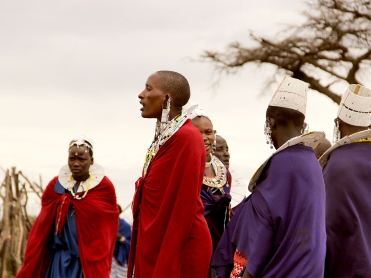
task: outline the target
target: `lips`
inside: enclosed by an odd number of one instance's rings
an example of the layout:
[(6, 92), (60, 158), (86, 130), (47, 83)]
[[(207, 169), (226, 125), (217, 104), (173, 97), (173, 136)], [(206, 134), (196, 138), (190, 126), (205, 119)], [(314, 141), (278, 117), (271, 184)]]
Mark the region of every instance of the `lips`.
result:
[(140, 111), (143, 111), (145, 106), (141, 101), (140, 103), (142, 106), (142, 108), (140, 108)]

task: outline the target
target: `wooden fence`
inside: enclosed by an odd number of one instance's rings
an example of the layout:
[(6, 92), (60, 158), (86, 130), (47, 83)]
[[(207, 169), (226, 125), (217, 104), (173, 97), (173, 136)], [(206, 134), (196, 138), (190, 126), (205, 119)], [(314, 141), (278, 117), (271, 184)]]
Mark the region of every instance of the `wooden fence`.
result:
[(21, 171), (17, 171), (15, 167), (14, 167), (9, 170), (4, 170), (5, 176), (0, 188), (0, 277), (6, 278), (10, 277), (14, 277), (22, 265), (23, 261), (27, 238), (35, 217), (28, 215), (27, 207), (30, 197), (40, 199), (43, 192), (41, 176), (39, 183), (31, 182)]

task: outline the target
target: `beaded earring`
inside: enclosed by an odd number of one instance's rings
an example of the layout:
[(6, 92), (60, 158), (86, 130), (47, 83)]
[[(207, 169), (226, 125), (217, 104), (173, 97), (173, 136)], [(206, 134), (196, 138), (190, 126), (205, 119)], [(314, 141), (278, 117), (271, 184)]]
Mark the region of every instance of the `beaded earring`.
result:
[(273, 149), (273, 142), (271, 137), (271, 133), (272, 133), (271, 129), (267, 121), (266, 121), (264, 125), (264, 135), (266, 135), (266, 143), (269, 144), (270, 144), (270, 148)]
[(213, 144), (212, 149), (212, 154), (213, 156), (216, 150), (216, 137), (215, 135)]
[(304, 134), (309, 132), (309, 124), (308, 124), (305, 122), (304, 122), (301, 134)]
[(162, 110), (161, 123), (163, 124), (168, 122), (169, 120), (170, 104), (171, 98), (169, 97), (167, 101), (167, 105), (166, 109), (164, 109)]
[(339, 120), (336, 120), (335, 123), (333, 134), (333, 144), (337, 143), (341, 138), (340, 126), (339, 125)]

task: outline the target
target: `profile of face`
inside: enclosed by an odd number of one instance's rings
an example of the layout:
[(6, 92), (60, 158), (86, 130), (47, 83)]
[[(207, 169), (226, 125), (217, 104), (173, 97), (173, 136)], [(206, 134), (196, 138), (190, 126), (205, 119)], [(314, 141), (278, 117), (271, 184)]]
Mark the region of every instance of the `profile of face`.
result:
[(197, 117), (192, 120), (194, 126), (199, 129), (200, 132), (203, 138), (207, 157), (210, 157), (215, 138), (215, 135), (211, 121), (207, 118), (203, 116), (199, 116), (201, 117)]
[(216, 138), (216, 146), (214, 154), (218, 159), (225, 163), (228, 168), (229, 168), (229, 164), (230, 156), (229, 149), (228, 145), (226, 141), (223, 137), (217, 135)]
[(166, 101), (169, 96), (164, 93), (161, 89), (161, 85), (160, 81), (161, 77), (159, 74), (155, 73), (151, 75), (147, 79), (144, 90), (138, 95), (140, 102), (141, 106), (142, 104), (141, 113), (142, 118), (158, 118), (160, 121), (163, 107), (166, 108)]
[(72, 174), (73, 178), (77, 181), (85, 181), (89, 176), (89, 169), (91, 165), (93, 165), (94, 161), (89, 152), (90, 151), (86, 152), (84, 151), (88, 148), (84, 146), (82, 146), (77, 147), (76, 145), (75, 145), (70, 148), (68, 159), (68, 165)]

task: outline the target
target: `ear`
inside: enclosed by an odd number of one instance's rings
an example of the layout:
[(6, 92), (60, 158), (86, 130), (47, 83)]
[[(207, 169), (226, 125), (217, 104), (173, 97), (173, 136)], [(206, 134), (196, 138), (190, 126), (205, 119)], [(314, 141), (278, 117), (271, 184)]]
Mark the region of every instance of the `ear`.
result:
[(267, 117), (267, 121), (270, 127), (270, 128), (272, 131), (276, 129), (277, 128), (276, 121), (272, 118)]
[(162, 105), (162, 108), (165, 109), (167, 108), (167, 103), (170, 98), (170, 102), (171, 102), (171, 98), (169, 94), (166, 94), (165, 97), (165, 99)]
[(215, 136), (217, 133), (217, 131), (215, 130), (213, 130)]
[(94, 163), (94, 158), (91, 158), (91, 165), (95, 164)]

